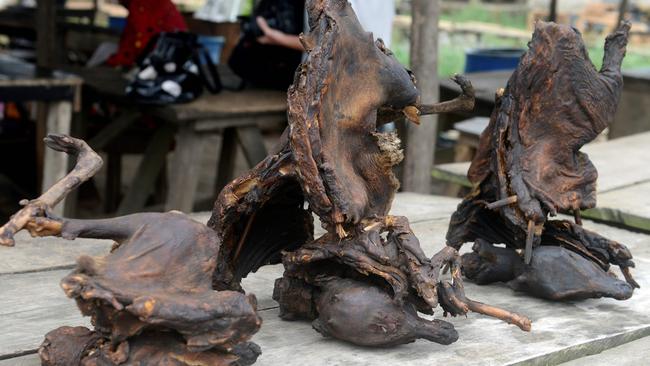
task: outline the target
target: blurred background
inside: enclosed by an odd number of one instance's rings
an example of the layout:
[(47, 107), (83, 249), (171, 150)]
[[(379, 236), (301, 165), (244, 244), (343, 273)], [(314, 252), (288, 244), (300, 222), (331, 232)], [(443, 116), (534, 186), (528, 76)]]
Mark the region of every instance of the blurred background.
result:
[[(141, 211), (181, 210), (186, 211), (208, 210), (224, 184), (260, 161), (277, 144), (286, 125), (286, 91), (295, 68), (303, 57), (297, 35), (307, 29), (302, 0), (174, 0), (156, 1), (134, 0), (0, 0), (0, 222), (7, 219), (22, 198), (34, 198), (61, 177), (73, 162), (63, 155), (45, 150), (41, 142), (45, 133), (66, 133), (86, 139), (105, 159), (104, 169), (58, 209), (59, 213), (77, 217), (99, 217)], [(383, 38), (400, 62), (427, 77), (419, 82), (429, 98), (452, 99), (460, 91), (448, 78), (457, 73), (467, 74), (477, 88), (477, 108), (473, 113), (440, 116), (417, 134), (398, 121), (387, 128), (396, 129), (407, 145), (420, 148), (416, 158), (414, 150), (407, 150), (407, 159), (418, 160), (413, 171), (399, 170), (404, 190), (458, 196), (468, 192), (462, 162), (470, 161), (494, 105), (494, 92), (504, 85), (528, 45), (536, 20), (550, 20), (573, 26), (582, 33), (595, 67), (600, 67), (604, 39), (623, 18), (632, 21), (632, 35), (624, 65), (626, 85), (616, 121), (600, 140), (614, 139), (650, 131), (650, 0), (532, 0), (496, 1), (366, 0), (352, 2), (364, 26)], [(425, 28), (414, 29), (413, 16), (426, 19)], [(425, 37), (411, 37), (415, 32), (424, 31)], [(414, 48), (429, 51), (417, 53)]]

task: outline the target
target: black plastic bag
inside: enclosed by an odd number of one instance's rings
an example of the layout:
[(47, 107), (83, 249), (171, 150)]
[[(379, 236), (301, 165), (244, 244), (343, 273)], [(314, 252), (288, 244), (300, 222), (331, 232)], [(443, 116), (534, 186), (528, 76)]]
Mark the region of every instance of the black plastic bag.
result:
[(138, 72), (135, 79), (127, 88), (127, 95), (134, 98), (137, 102), (147, 104), (161, 104), (186, 103), (196, 99), (202, 94), (204, 87), (213, 93), (218, 93), (223, 89), (216, 67), (212, 62), (208, 52), (199, 42), (195, 34), (184, 32), (175, 32), (173, 33), (161, 33), (149, 42), (144, 58), (138, 62)]

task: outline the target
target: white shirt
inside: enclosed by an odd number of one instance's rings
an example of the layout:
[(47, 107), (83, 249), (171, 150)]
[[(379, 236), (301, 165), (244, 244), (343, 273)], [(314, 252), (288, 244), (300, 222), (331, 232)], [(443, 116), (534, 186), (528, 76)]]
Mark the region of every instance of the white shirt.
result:
[(395, 15), (395, 5), (394, 0), (349, 0), (361, 24), (366, 31), (373, 33), (375, 39), (381, 38), (388, 48), (391, 46), (393, 23)]
[[(394, 0), (349, 0), (363, 28), (367, 31), (373, 33), (375, 39), (381, 38), (386, 46), (390, 48), (392, 37), (393, 23), (395, 15), (395, 7)], [(308, 17), (305, 11), (305, 34), (309, 31)]]

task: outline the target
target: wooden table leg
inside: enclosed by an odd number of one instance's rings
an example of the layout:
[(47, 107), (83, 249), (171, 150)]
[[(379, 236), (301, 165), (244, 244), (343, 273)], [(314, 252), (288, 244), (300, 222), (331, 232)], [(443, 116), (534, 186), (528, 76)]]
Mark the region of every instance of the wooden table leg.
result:
[(105, 196), (104, 209), (106, 213), (114, 212), (117, 208), (121, 191), (122, 154), (115, 152), (108, 152), (106, 164), (106, 179)]
[(173, 210), (177, 210), (188, 213), (192, 212), (193, 207), (198, 185), (201, 168), (201, 163), (200, 158), (205, 146), (205, 137), (195, 132), (193, 124), (187, 124), (180, 129), (176, 136), (176, 147), (172, 161), (171, 170), (169, 178), (169, 187), (165, 207), (166, 211)]
[(454, 148), (455, 155), (454, 158), (454, 162), (463, 162), (472, 160), (477, 149), (479, 144), (480, 135), (468, 135), (462, 132), (461, 132), (459, 136), (458, 140)]
[(221, 150), (219, 155), (219, 159), (217, 163), (217, 174), (215, 182), (215, 195), (218, 195), (220, 192), (233, 178), (235, 166), (235, 161), (237, 150), (237, 132), (235, 128), (224, 128)]
[[(50, 149), (42, 149), (43, 144), (43, 139), (48, 133), (70, 134), (72, 121), (72, 103), (67, 101), (49, 103), (45, 105), (46, 116), (44, 130), (42, 126), (37, 128), (37, 145), (42, 147), (37, 151), (42, 151), (42, 168), (41, 192), (45, 191), (66, 175), (69, 167), (69, 155)], [(60, 204), (53, 208), (53, 213), (62, 216), (65, 210), (66, 200), (63, 200)]]
[(117, 215), (119, 216), (136, 212), (144, 208), (147, 199), (153, 190), (156, 179), (166, 161), (166, 156), (169, 151), (170, 145), (174, 137), (174, 128), (168, 124), (164, 124), (156, 132), (146, 150), (133, 181), (119, 207)]
[(267, 154), (268, 154), (264, 144), (263, 136), (260, 129), (256, 126), (237, 127), (237, 140), (242, 148), (246, 159), (250, 166), (253, 167), (266, 158)]
[(125, 110), (125, 111), (100, 131), (87, 143), (96, 151), (101, 150), (133, 124), (140, 116), (140, 112), (133, 110)]

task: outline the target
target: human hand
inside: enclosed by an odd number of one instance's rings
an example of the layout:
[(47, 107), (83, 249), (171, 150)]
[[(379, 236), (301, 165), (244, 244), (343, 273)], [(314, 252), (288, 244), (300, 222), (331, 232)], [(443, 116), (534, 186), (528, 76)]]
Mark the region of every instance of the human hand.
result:
[(268, 23), (262, 16), (256, 18), (256, 21), (259, 27), (262, 31), (264, 35), (256, 39), (260, 44), (269, 45), (284, 45), (284, 40), (287, 36), (284, 32), (271, 28)]

